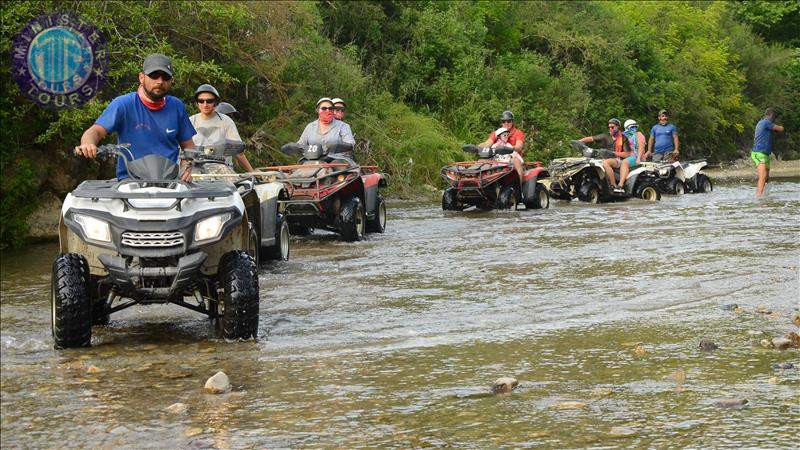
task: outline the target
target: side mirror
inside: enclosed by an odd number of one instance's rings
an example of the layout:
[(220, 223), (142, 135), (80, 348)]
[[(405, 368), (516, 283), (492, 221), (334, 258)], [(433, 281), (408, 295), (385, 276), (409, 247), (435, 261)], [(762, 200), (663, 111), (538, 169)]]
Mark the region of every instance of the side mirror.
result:
[(243, 152), (245, 148), (245, 144), (241, 141), (227, 140), (227, 138), (224, 145), (223, 152), (224, 156), (234, 156)]
[(301, 154), (303, 151), (303, 146), (297, 143), (294, 142), (285, 144), (281, 147), (281, 151), (284, 153), (289, 154)]
[(505, 147), (501, 147), (494, 149), (496, 155), (506, 155), (511, 154), (515, 151), (512, 147), (508, 147), (504, 146)]
[(478, 146), (469, 144), (467, 145), (463, 145), (462, 148), (463, 151), (469, 153), (475, 153), (475, 154), (479, 153), (481, 149)]
[(216, 111), (222, 114), (229, 114), (237, 112), (237, 110), (229, 103), (225, 102), (221, 102), (216, 106)]
[(348, 153), (353, 151), (353, 144), (347, 143), (338, 143), (328, 149), (328, 154), (344, 153)]
[(582, 152), (589, 147), (584, 143), (578, 140), (572, 140), (571, 142), (570, 140), (570, 145), (576, 150), (580, 152)]

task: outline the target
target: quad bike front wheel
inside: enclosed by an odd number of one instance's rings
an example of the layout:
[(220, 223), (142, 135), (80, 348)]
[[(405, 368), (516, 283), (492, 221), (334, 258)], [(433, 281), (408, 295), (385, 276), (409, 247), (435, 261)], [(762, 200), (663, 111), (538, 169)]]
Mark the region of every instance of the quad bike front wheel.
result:
[(257, 233), (255, 225), (251, 222), (249, 222), (248, 241), (248, 249), (247, 253), (252, 257), (256, 264), (256, 267), (259, 267), (260, 261), (260, 240)]
[(83, 256), (75, 253), (67, 253), (59, 256), (53, 264), (51, 286), (51, 328), (55, 349), (83, 347), (91, 346), (92, 309), (91, 298), (88, 291), (88, 264)]
[(459, 211), (463, 209), (461, 205), (458, 203), (457, 199), (456, 188), (449, 188), (444, 190), (442, 197), (442, 209), (445, 211)]
[(358, 196), (352, 196), (345, 202), (340, 211), (339, 216), (339, 226), (341, 234), (344, 240), (349, 242), (362, 240), (364, 236), (366, 219), (363, 204)]
[(384, 199), (380, 193), (378, 193), (376, 199), (376, 208), (374, 218), (367, 220), (366, 228), (368, 232), (384, 233), (386, 225), (387, 219), (386, 205)]
[(505, 210), (510, 209), (515, 206), (516, 202), (516, 196), (514, 187), (510, 186), (506, 186), (501, 189), (499, 194), (495, 203), (495, 208), (499, 210)]
[(276, 226), (275, 243), (271, 246), (264, 249), (262, 259), (266, 259), (278, 261), (288, 261), (290, 254), (290, 236), (291, 238), (290, 228), (283, 215), (280, 215), (276, 221)]
[(647, 184), (642, 186), (638, 189), (638, 197), (646, 201), (654, 202), (660, 200), (661, 196), (659, 192), (656, 187), (651, 184)]
[(535, 185), (534, 198), (526, 202), (525, 205), (527, 209), (547, 209), (549, 206), (550, 196), (546, 188), (542, 184), (538, 183)]
[(259, 317), (259, 292), (257, 268), (254, 259), (246, 251), (234, 250), (223, 255), (219, 266), (218, 281), (221, 292), (217, 301), (218, 329), (222, 337), (226, 339), (248, 339), (257, 337)]

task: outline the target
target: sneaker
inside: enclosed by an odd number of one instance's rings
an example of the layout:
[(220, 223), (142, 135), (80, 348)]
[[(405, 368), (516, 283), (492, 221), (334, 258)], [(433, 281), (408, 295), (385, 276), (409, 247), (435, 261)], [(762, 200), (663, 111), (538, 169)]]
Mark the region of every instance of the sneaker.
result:
[(616, 186), (618, 187), (614, 187), (613, 190), (614, 193), (625, 193), (625, 190), (623, 188)]

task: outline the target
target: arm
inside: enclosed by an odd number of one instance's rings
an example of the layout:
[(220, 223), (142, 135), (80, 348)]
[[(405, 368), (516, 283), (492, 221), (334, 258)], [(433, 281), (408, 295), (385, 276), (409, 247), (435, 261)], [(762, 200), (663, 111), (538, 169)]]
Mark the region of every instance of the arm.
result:
[(492, 139), (492, 136), (491, 136), (481, 143), (477, 146), (483, 148), (487, 147), (491, 147), (494, 143), (496, 141)]
[(524, 156), (523, 145), (524, 147), (524, 139), (517, 139), (513, 147), (516, 153), (517, 153), (521, 156)]
[(354, 136), (351, 129), (348, 124), (342, 123), (340, 130), (340, 135), (343, 142), (348, 144), (355, 145), (355, 141)]
[(644, 136), (641, 132), (639, 133), (640, 139), (637, 139), (637, 145), (638, 147), (636, 164), (640, 163), (643, 160), (645, 160), (645, 147), (646, 149)]
[(310, 124), (305, 127), (305, 128), (297, 142), (298, 144), (302, 145), (307, 146), (309, 141), (310, 128), (311, 124)]
[(97, 155), (97, 144), (105, 138), (108, 134), (105, 128), (97, 124), (92, 124), (83, 134), (81, 138), (81, 144), (74, 149), (76, 154), (89, 158), (95, 158)]
[(679, 153), (679, 139), (677, 133), (677, 129), (673, 134), (674, 151), (672, 152), (676, 155), (680, 154)]
[[(181, 160), (181, 164), (183, 171), (181, 174), (180, 179), (185, 182), (191, 182), (192, 178), (191, 174), (192, 168), (191, 164), (188, 164)], [(195, 148), (195, 144), (191, 138), (180, 142), (181, 149), (191, 149)]]
[(249, 172), (253, 172), (254, 170), (249, 161), (244, 153), (241, 153), (237, 155), (236, 154), (235, 158), (240, 167), (242, 167), (245, 171)]
[(779, 132), (783, 132), (784, 131), (784, 127), (779, 125), (773, 125), (772, 130), (773, 131)]
[(577, 140), (580, 142), (585, 143), (589, 143), (594, 142), (594, 138), (592, 136), (588, 136)]
[(648, 156), (652, 153), (654, 144), (654, 136), (651, 129), (651, 133), (650, 136), (648, 140), (648, 145), (647, 154)]

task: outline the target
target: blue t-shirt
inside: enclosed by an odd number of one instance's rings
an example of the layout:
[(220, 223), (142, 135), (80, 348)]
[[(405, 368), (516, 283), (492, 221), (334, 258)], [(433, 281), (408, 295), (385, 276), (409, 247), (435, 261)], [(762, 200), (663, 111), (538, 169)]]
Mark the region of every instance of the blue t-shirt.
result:
[(754, 139), (754, 143), (752, 151), (756, 152), (760, 152), (768, 155), (771, 154), (772, 148), (772, 131), (774, 124), (771, 120), (764, 118), (756, 124)]
[(655, 153), (664, 153), (674, 151), (674, 142), (673, 137), (677, 130), (673, 124), (668, 124), (664, 125), (656, 124), (651, 129), (650, 134), (654, 139), (654, 149)]
[[(141, 101), (135, 91), (115, 98), (94, 123), (101, 126), (109, 133), (117, 132), (118, 138), (118, 143), (131, 143), (131, 151), (135, 159), (151, 154), (159, 154), (173, 161), (178, 162), (179, 148), (179, 143), (190, 139), (197, 133), (190, 121), (182, 101), (172, 96), (166, 96), (166, 105), (160, 110), (151, 112)], [(118, 158), (116, 173), (118, 179), (128, 178), (128, 174), (123, 161)]]

